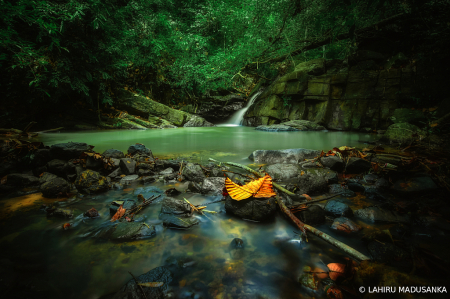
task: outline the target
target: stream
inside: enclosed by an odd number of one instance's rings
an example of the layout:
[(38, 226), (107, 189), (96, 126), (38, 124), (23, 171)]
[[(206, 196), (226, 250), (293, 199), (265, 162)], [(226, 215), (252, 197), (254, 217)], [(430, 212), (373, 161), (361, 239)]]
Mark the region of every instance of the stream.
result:
[[(0, 201), (2, 229), (0, 233), (0, 248), (2, 255), (0, 262), (2, 284), (13, 281), (21, 286), (22, 298), (97, 298), (116, 291), (132, 278), (128, 271), (137, 276), (159, 266), (171, 264), (175, 277), (170, 285), (172, 298), (299, 298), (299, 294), (323, 298), (327, 298), (323, 290), (312, 291), (302, 287), (298, 280), (304, 266), (326, 271), (325, 264), (344, 261), (345, 254), (314, 235), (309, 235), (309, 242), (305, 243), (292, 231), (298, 231), (291, 223), (279, 215), (272, 221), (265, 223), (246, 221), (226, 214), (223, 203), (208, 205), (208, 210), (219, 212), (198, 217), (200, 224), (188, 230), (177, 230), (164, 227), (158, 217), (165, 190), (174, 187), (182, 191), (188, 187), (186, 183), (167, 184), (159, 181), (148, 185), (135, 182), (123, 190), (111, 190), (99, 195), (77, 195), (60, 199), (46, 199), (39, 193), (25, 195)], [(94, 150), (100, 153), (109, 148), (114, 148), (124, 151), (133, 143), (142, 143), (151, 149), (156, 157), (185, 157), (205, 163), (209, 156), (219, 160), (250, 164), (248, 157), (253, 150), (262, 149), (310, 148), (327, 150), (337, 146), (364, 146), (359, 140), (373, 140), (376, 135), (342, 132), (268, 132), (256, 131), (252, 128), (219, 126), (207, 128), (185, 128), (168, 130), (124, 131), (105, 131), (43, 134), (42, 141), (47, 145), (72, 141), (85, 142), (96, 146)], [(162, 194), (158, 201), (145, 208), (142, 213), (144, 223), (155, 226), (157, 234), (153, 238), (124, 242), (114, 242), (96, 237), (94, 229), (114, 225), (110, 221), (109, 204), (115, 200), (136, 199), (139, 193), (147, 197)], [(329, 222), (316, 227), (367, 255), (367, 250), (360, 242), (361, 234), (344, 235), (331, 230)], [(73, 219), (47, 218), (40, 205), (60, 201), (60, 206), (71, 209), (74, 215)], [(183, 192), (175, 198), (186, 198), (194, 205), (212, 201), (218, 197)], [(234, 238), (243, 239), (245, 247), (243, 254), (237, 255), (228, 247)], [(360, 208), (370, 203), (344, 198), (340, 198), (354, 209)], [(93, 207), (99, 211), (100, 217), (93, 219), (83, 218), (83, 213)], [(384, 227), (360, 222), (361, 226), (367, 230)], [(9, 288), (2, 293), (8, 298), (15, 289)], [(73, 225), (67, 230), (62, 230), (62, 224), (69, 222)]]

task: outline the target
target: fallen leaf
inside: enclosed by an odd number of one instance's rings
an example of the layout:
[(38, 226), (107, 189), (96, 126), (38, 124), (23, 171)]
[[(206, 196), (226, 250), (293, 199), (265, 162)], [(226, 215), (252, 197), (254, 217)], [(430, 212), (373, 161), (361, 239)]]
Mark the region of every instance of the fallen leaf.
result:
[(114, 215), (111, 220), (111, 222), (114, 222), (122, 217), (125, 213), (126, 209), (125, 210), (122, 206), (122, 204), (118, 209), (116, 213)]
[(231, 198), (238, 200), (242, 200), (248, 198), (252, 196), (256, 198), (272, 197), (276, 195), (272, 188), (272, 179), (267, 173), (264, 177), (253, 181), (243, 186), (239, 186), (233, 182), (227, 177), (225, 183), (226, 189)]
[(65, 230), (69, 229), (72, 225), (70, 223), (66, 223), (64, 224), (63, 224), (62, 228)]
[(164, 285), (164, 282), (146, 282), (144, 283), (138, 283), (138, 285), (148, 287), (159, 287)]
[(312, 200), (312, 198), (308, 195), (306, 194), (302, 194), (302, 196), (306, 197), (307, 202), (308, 201)]
[(332, 286), (328, 288), (327, 293), (327, 298), (332, 299), (343, 299), (344, 297), (340, 289), (339, 288), (335, 286)]
[(336, 280), (341, 277), (344, 277), (345, 264), (335, 263), (331, 263), (326, 266), (330, 269), (329, 275), (332, 280)]

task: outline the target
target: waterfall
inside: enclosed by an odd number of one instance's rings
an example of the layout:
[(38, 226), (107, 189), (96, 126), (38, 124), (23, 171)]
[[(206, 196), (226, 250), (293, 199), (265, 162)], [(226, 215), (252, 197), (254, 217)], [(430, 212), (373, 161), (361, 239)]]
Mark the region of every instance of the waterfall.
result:
[(256, 99), (262, 92), (263, 91), (258, 91), (260, 92), (256, 92), (249, 100), (246, 106), (246, 107), (243, 108), (235, 112), (230, 119), (226, 124), (228, 125), (232, 125), (237, 126), (242, 125), (243, 119), (243, 118), (249, 107), (253, 104)]

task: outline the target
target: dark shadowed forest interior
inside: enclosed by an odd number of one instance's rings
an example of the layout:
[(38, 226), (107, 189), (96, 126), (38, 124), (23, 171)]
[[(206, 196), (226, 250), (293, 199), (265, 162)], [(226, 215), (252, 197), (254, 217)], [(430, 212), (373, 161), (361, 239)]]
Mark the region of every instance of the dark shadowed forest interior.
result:
[(450, 136), (450, 2), (446, 0), (18, 0), (0, 0), (0, 262), (0, 294), (2, 298), (137, 299), (194, 298), (198, 299), (345, 298), (447, 298), (450, 287)]

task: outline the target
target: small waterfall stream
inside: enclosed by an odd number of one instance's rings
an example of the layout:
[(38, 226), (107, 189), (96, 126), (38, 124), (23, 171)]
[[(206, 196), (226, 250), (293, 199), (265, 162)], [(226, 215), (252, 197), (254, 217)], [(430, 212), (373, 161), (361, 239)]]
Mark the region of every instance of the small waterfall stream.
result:
[(246, 106), (246, 107), (243, 108), (235, 112), (230, 119), (225, 125), (233, 126), (237, 126), (242, 125), (243, 119), (243, 118), (249, 107), (253, 104), (256, 99), (262, 92), (263, 91), (258, 91), (250, 98)]

